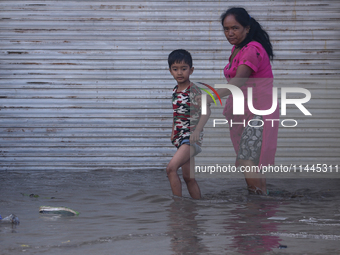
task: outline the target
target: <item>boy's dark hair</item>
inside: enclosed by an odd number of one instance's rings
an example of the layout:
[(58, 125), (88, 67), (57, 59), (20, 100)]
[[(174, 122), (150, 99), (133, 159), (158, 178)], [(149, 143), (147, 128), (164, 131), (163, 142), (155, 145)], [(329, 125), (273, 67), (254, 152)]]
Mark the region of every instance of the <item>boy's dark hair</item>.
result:
[(184, 63), (188, 64), (191, 69), (192, 67), (192, 58), (191, 54), (187, 51), (183, 49), (178, 49), (173, 51), (169, 54), (168, 59), (169, 69), (175, 63), (179, 63), (183, 61), (184, 61)]

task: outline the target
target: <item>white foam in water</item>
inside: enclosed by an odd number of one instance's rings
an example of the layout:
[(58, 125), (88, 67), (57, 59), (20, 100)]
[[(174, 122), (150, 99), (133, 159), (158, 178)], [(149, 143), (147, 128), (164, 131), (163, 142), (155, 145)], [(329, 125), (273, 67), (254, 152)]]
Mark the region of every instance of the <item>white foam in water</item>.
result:
[(298, 221), (301, 222), (314, 223), (319, 222), (314, 218), (311, 218), (307, 219), (302, 219)]

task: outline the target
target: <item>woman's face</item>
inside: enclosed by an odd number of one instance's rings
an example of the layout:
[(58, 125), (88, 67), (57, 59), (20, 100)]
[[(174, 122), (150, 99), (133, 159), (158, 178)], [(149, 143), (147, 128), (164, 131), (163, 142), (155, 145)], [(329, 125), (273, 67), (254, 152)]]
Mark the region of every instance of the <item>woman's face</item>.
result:
[(239, 23), (235, 19), (234, 15), (229, 15), (224, 19), (223, 24), (224, 33), (226, 37), (230, 44), (237, 46), (245, 39), (248, 33), (250, 28), (249, 27), (244, 27)]

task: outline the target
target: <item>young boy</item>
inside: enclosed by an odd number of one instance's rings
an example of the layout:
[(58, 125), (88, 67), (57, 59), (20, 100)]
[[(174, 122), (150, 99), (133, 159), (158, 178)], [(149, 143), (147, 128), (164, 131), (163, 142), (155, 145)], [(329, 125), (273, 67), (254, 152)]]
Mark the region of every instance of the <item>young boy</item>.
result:
[(179, 49), (170, 53), (168, 58), (169, 70), (178, 84), (174, 88), (172, 97), (173, 107), (173, 122), (171, 138), (172, 143), (176, 146), (178, 150), (170, 161), (166, 170), (170, 183), (173, 195), (182, 196), (182, 187), (180, 179), (176, 171), (181, 167), (184, 180), (190, 194), (193, 199), (200, 199), (201, 195), (199, 187), (194, 177), (194, 156), (201, 152), (200, 146), (203, 136), (203, 128), (207, 121), (210, 115), (210, 108), (207, 106), (207, 115), (201, 115), (201, 107), (195, 99), (196, 96), (201, 94), (200, 90), (197, 86), (190, 82), (189, 78), (193, 71), (191, 54), (185, 50)]

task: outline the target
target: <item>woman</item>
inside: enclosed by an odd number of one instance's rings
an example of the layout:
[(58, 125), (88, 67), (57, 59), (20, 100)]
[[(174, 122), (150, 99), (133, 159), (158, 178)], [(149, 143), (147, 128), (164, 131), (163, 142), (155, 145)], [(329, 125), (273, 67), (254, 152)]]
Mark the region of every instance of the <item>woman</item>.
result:
[[(270, 115), (255, 115), (249, 110), (247, 102), (247, 93), (248, 87), (252, 87), (252, 98), (254, 108), (258, 110), (267, 110), (271, 108), (272, 102), (273, 75), (270, 62), (273, 57), (273, 52), (269, 37), (258, 22), (248, 14), (244, 8), (231, 8), (221, 15), (221, 21), (225, 35), (230, 44), (234, 45), (229, 58), (229, 62), (224, 69), (224, 73), (228, 83), (240, 87), (243, 93), (245, 102), (244, 109), (244, 115), (233, 115), (233, 97), (228, 89), (221, 89), (217, 90), (218, 94), (222, 97), (229, 95), (223, 112), (230, 126), (230, 135), (235, 151), (237, 154), (236, 165), (245, 170), (257, 165), (259, 170), (262, 165), (274, 164), (275, 155), (277, 143), (278, 125), (278, 121), (273, 121), (273, 119), (279, 120), (279, 107)], [(255, 194), (266, 195), (267, 193), (265, 177), (259, 172), (244, 173), (249, 192)], [(245, 123), (244, 125), (240, 124), (230, 125), (230, 123)], [(211, 103), (209, 99), (207, 103)]]

